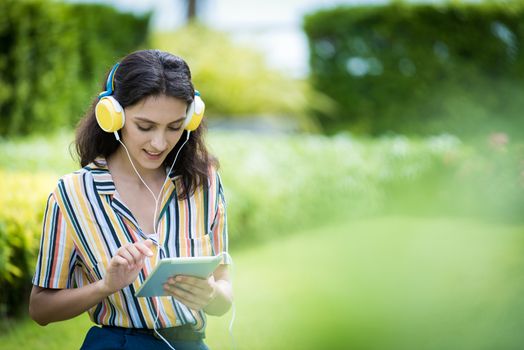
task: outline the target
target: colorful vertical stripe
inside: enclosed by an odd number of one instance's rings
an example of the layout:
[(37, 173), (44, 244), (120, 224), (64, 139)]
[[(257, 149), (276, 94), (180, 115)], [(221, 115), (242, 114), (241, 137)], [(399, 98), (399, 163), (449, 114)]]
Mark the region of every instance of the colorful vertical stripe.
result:
[[(48, 199), (44, 217), (41, 242), (33, 284), (46, 288), (67, 288), (80, 287), (99, 280), (103, 277), (110, 260), (118, 248), (127, 243), (139, 241), (147, 238), (128, 208), (120, 199), (105, 160), (100, 158), (94, 163), (61, 178), (56, 188)], [(164, 257), (208, 256), (227, 251), (227, 228), (226, 207), (221, 180), (216, 170), (210, 169), (207, 186), (199, 187), (190, 198), (180, 200), (177, 195), (183, 185), (181, 177), (172, 177), (164, 189), (161, 205), (157, 240), (161, 243)], [(153, 249), (154, 256), (146, 260), (144, 268), (134, 283), (107, 298), (88, 311), (93, 322), (102, 325), (139, 328), (152, 328), (158, 312), (157, 328), (178, 326), (184, 324), (193, 324), (195, 329), (204, 330), (206, 321), (204, 312), (191, 310), (171, 297), (151, 298), (135, 298), (134, 293), (154, 268), (159, 250), (155, 245)], [(228, 258), (223, 262), (229, 264)]]

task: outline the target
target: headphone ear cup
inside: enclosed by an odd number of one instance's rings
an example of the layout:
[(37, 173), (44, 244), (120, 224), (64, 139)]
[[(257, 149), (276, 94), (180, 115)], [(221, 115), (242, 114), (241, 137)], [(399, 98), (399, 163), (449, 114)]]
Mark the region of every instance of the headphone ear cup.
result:
[(193, 131), (197, 129), (201, 122), (203, 118), (205, 109), (205, 105), (203, 101), (199, 95), (195, 95), (194, 99), (188, 109), (186, 116), (186, 120), (184, 124), (184, 129), (188, 131)]
[(125, 114), (123, 108), (115, 98), (111, 96), (103, 96), (98, 102), (95, 108), (95, 114), (98, 125), (106, 132), (110, 132), (111, 133), (120, 130), (124, 126), (125, 122)]

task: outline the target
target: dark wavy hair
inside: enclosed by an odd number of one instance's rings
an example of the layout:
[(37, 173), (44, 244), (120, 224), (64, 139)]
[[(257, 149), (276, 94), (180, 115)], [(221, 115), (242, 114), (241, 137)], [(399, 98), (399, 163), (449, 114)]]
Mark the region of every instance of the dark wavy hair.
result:
[[(169, 53), (157, 50), (140, 50), (132, 53), (123, 58), (114, 76), (114, 89), (113, 96), (124, 108), (135, 104), (150, 96), (166, 95), (184, 100), (189, 104), (194, 100), (194, 88), (191, 81), (191, 74), (188, 64), (181, 58)], [(188, 141), (181, 151), (174, 168), (174, 175), (182, 175), (184, 186), (178, 195), (180, 199), (186, 198), (194, 193), (195, 189), (202, 185), (207, 185), (208, 176), (210, 167), (218, 168), (218, 160), (209, 153), (204, 142), (205, 125), (202, 123), (197, 129), (192, 132)], [(116, 151), (120, 144), (113, 135), (102, 130), (97, 123), (95, 115), (95, 107), (99, 97), (96, 97), (88, 111), (80, 121), (76, 130), (75, 144), (81, 166), (84, 167), (100, 156), (107, 158)], [(174, 148), (168, 155), (164, 163), (166, 167), (171, 165), (178, 150), (186, 138), (186, 130)], [(102, 91), (107, 87), (105, 76)]]

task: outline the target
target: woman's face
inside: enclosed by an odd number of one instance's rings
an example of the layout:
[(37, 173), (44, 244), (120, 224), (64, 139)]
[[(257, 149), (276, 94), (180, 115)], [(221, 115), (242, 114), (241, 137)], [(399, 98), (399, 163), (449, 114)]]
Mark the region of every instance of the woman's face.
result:
[(122, 133), (122, 139), (135, 163), (139, 167), (143, 169), (153, 170), (161, 167), (166, 157), (178, 142), (183, 132), (182, 126), (185, 120), (187, 104), (184, 100), (163, 95), (157, 96), (150, 96), (131, 106), (125, 108), (126, 121)]

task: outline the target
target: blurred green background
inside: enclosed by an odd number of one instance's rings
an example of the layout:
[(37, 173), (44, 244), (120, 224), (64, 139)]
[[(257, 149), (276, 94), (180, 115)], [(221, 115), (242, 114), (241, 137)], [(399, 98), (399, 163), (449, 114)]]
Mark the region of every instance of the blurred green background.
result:
[[(28, 318), (27, 305), (46, 198), (61, 175), (79, 168), (72, 147), (74, 126), (104, 86), (104, 76), (114, 62), (132, 50), (155, 47), (183, 56), (191, 66), (194, 82), (206, 100), (209, 148), (220, 159), (227, 200), (236, 312), (233, 334), (238, 349), (521, 349), (524, 339), (519, 330), (524, 321), (524, 254), (524, 135), (523, 131), (524, 7), (521, 1), (409, 3), (351, 4), (318, 8), (302, 17), (301, 27), (309, 42), (309, 70), (301, 77), (269, 64), (263, 51), (236, 41), (230, 33), (213, 28), (197, 11), (188, 11), (186, 24), (172, 30), (160, 30), (152, 25), (153, 12), (129, 13), (105, 4), (85, 4), (38, 0), (23, 1), (0, 0), (0, 265), (0, 349), (78, 349), (91, 322), (85, 315), (41, 328)], [(224, 318), (209, 317), (207, 342), (212, 349), (232, 349), (232, 340), (228, 330), (231, 311)]]

